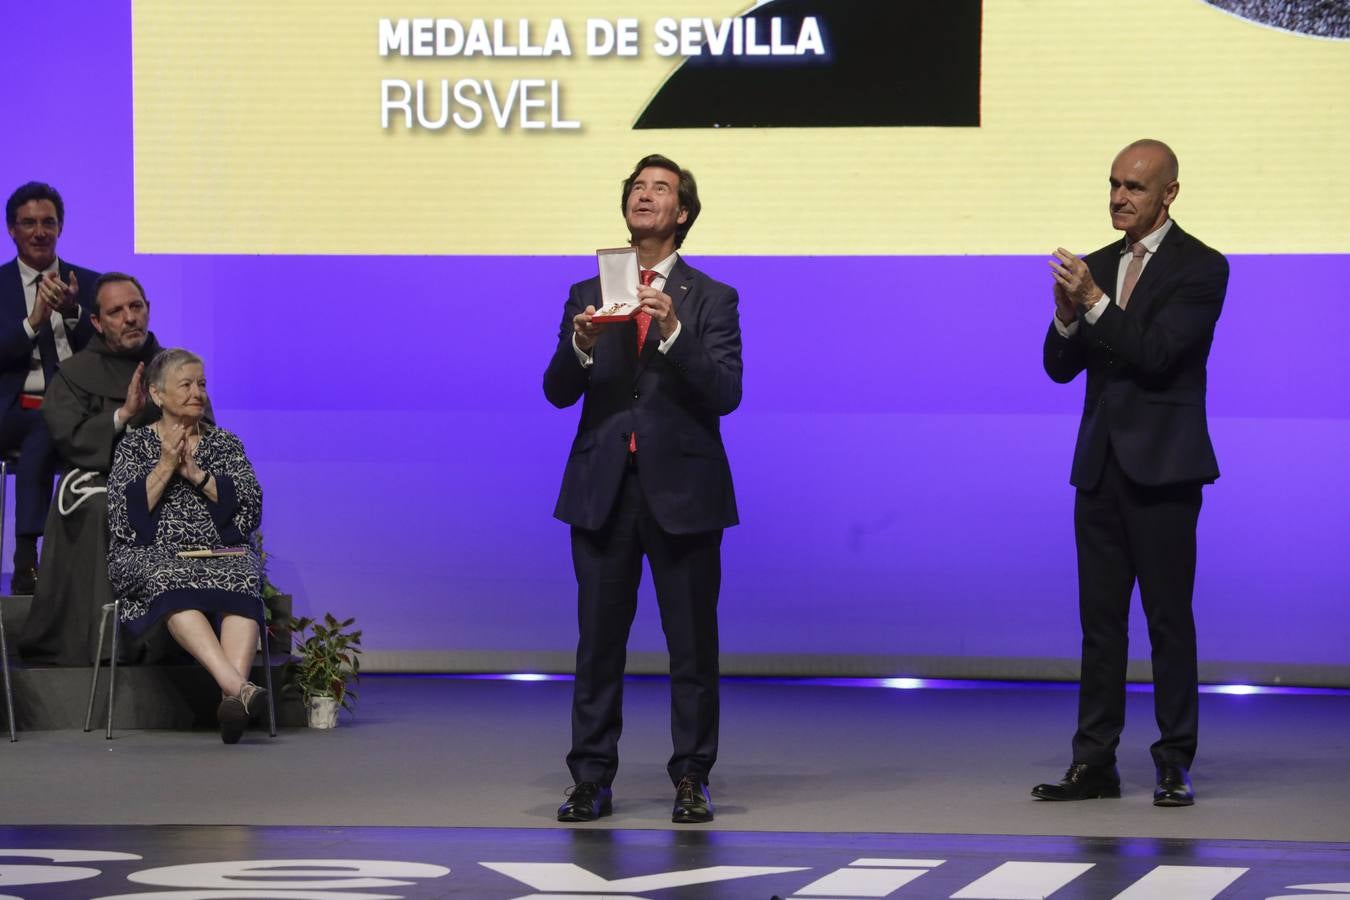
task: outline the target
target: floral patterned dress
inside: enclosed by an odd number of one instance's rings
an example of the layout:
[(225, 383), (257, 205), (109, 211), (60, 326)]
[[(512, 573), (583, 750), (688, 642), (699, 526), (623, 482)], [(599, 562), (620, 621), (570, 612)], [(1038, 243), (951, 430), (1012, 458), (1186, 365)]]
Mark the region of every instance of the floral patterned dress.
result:
[[(153, 510), (148, 509), (146, 479), (159, 460), (161, 443), (153, 427), (130, 428), (118, 444), (107, 484), (109, 529), (108, 574), (115, 594), (123, 599), (121, 619), (132, 633), (140, 636), (167, 614), (189, 608), (216, 615), (233, 614), (260, 619), (262, 563), (255, 535), (261, 519), (261, 490), (240, 440), (233, 434), (203, 422), (194, 458), (201, 469), (214, 476), (218, 499), (214, 503), (184, 479), (175, 474)], [(202, 558), (179, 558), (179, 551), (244, 546), (243, 555)]]

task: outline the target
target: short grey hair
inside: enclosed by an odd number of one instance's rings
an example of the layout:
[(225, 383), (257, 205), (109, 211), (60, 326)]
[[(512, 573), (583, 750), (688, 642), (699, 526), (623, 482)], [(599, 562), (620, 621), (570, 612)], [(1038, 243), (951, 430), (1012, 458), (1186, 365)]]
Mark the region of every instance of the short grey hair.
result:
[(162, 390), (167, 376), (170, 371), (182, 365), (189, 364), (205, 365), (202, 358), (186, 349), (178, 348), (170, 348), (161, 351), (152, 358), (145, 372), (146, 383)]

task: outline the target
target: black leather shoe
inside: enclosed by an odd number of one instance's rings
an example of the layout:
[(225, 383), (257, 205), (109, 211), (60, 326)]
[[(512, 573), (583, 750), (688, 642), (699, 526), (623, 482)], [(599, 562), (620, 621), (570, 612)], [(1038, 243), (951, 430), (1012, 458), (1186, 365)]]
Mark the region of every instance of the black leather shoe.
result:
[(677, 785), (672, 817), (673, 823), (702, 823), (711, 822), (714, 817), (714, 809), (707, 786), (698, 776), (690, 774), (682, 777)]
[(612, 813), (612, 789), (592, 782), (581, 782), (568, 789), (565, 802), (558, 809), (557, 820), (561, 822), (581, 822), (592, 821)]
[(1153, 805), (1161, 807), (1169, 807), (1192, 806), (1195, 801), (1194, 790), (1186, 767), (1178, 765), (1165, 765), (1157, 769), (1157, 782), (1153, 797)]
[(35, 566), (29, 565), (16, 568), (11, 577), (10, 595), (32, 595), (35, 591), (37, 576), (37, 570)]
[(1063, 779), (1057, 784), (1039, 784), (1032, 789), (1032, 795), (1038, 799), (1054, 801), (1071, 801), (1104, 798), (1117, 798), (1121, 796), (1119, 772), (1114, 764), (1098, 766), (1075, 762), (1068, 768)]

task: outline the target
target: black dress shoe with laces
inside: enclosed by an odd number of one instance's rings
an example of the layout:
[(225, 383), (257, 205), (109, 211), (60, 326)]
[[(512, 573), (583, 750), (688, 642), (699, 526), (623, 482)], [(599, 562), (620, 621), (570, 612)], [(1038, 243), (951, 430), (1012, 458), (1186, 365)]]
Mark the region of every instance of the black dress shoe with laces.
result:
[(565, 802), (558, 808), (557, 820), (561, 822), (583, 822), (592, 821), (612, 813), (612, 788), (592, 782), (581, 782), (568, 789)]
[(1157, 769), (1157, 781), (1153, 797), (1153, 805), (1161, 807), (1169, 807), (1192, 806), (1195, 801), (1194, 790), (1186, 767), (1178, 765), (1165, 765)]
[(676, 793), (671, 822), (686, 824), (691, 824), (711, 822), (714, 817), (714, 809), (707, 786), (698, 776), (690, 774), (682, 777), (676, 787)]
[(1104, 798), (1117, 798), (1121, 796), (1119, 772), (1114, 764), (1098, 766), (1075, 762), (1068, 768), (1063, 779), (1057, 784), (1039, 784), (1032, 789), (1032, 795), (1038, 799), (1054, 801), (1071, 801)]

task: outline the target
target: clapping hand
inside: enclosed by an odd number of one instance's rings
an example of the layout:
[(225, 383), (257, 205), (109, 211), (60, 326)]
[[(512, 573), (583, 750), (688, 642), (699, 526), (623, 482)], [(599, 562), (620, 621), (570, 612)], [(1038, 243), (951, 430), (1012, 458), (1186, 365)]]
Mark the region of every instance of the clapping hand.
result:
[(78, 313), (78, 294), (79, 288), (77, 274), (72, 269), (69, 284), (62, 281), (59, 275), (47, 273), (38, 284), (38, 300), (50, 310), (59, 312), (66, 317), (72, 317)]
[(1061, 292), (1068, 298), (1071, 303), (1085, 308), (1095, 305), (1104, 294), (1096, 284), (1085, 262), (1063, 247), (1056, 249), (1049, 264), (1057, 286), (1062, 290), (1056, 292), (1056, 302), (1058, 307)]
[(49, 319), (53, 311), (60, 312), (64, 315), (74, 314), (79, 309), (75, 299), (78, 291), (78, 278), (72, 270), (70, 286), (63, 283), (58, 275), (44, 274), (37, 282), (35, 288), (35, 301), (27, 319), (29, 325), (35, 333)]
[(179, 467), (182, 459), (183, 449), (186, 443), (186, 432), (182, 425), (169, 425), (165, 423), (160, 427), (161, 441), (159, 464), (165, 468), (176, 471)]
[(160, 452), (160, 464), (166, 468), (170, 468), (181, 477), (195, 485), (202, 479), (203, 472), (197, 464), (193, 455), (198, 437), (189, 433), (187, 428), (181, 424), (161, 426), (163, 430)]
[(1057, 282), (1053, 286), (1053, 292), (1055, 307), (1055, 315), (1063, 325), (1067, 326), (1076, 321), (1078, 313), (1077, 307), (1070, 298), (1062, 285)]
[(119, 411), (120, 422), (124, 424), (131, 422), (140, 414), (146, 404), (146, 394), (143, 382), (145, 363), (140, 363), (133, 373), (127, 388), (126, 399)]
[(195, 486), (199, 484), (204, 476), (204, 472), (198, 465), (195, 459), (194, 453), (200, 437), (199, 433), (189, 433), (183, 426), (179, 425), (175, 427), (183, 431), (183, 435), (176, 472), (180, 476)]

